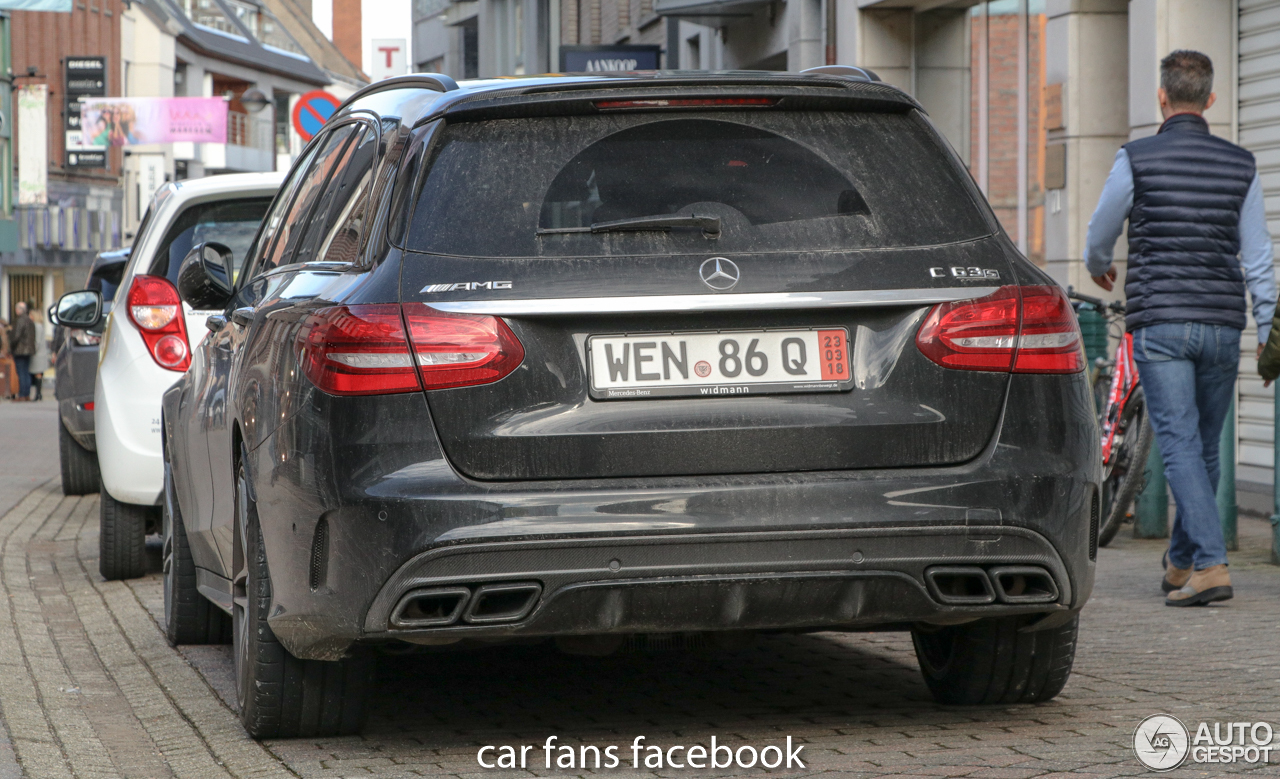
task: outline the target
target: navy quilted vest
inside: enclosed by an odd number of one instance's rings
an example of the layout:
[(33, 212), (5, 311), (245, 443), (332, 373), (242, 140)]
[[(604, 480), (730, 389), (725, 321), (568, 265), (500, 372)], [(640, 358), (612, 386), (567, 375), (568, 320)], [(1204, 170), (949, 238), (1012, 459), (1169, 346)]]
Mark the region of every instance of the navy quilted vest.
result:
[(1131, 330), (1162, 322), (1202, 322), (1244, 329), (1246, 322), (1245, 284), (1239, 260), (1240, 240), (1238, 227), (1242, 205), (1256, 172), (1253, 154), (1210, 133), (1204, 118), (1194, 114), (1178, 114), (1167, 119), (1156, 135), (1125, 144), (1133, 173), (1134, 197), (1128, 228), (1129, 261), (1125, 283), (1127, 328)]

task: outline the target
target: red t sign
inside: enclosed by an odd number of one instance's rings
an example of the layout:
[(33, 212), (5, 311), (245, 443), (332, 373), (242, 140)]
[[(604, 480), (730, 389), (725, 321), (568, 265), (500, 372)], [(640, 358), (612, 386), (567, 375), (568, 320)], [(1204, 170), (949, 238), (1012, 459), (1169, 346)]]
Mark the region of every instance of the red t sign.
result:
[(393, 53), (400, 51), (400, 47), (396, 46), (392, 47), (383, 46), (378, 48), (377, 50), (384, 53), (386, 58), (385, 67), (389, 70), (392, 66), (392, 57)]

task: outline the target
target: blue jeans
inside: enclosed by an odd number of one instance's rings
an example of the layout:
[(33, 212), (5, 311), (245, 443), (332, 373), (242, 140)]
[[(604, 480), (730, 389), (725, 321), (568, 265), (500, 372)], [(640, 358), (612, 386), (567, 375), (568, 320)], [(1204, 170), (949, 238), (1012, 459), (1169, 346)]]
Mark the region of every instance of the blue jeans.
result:
[(31, 376), (29, 370), (31, 355), (14, 355), (15, 368), (19, 381), (19, 397), (26, 398), (29, 396), (31, 385)]
[(1230, 327), (1195, 322), (1161, 323), (1141, 328), (1133, 333), (1135, 359), (1146, 398), (1148, 413), (1165, 465), (1166, 474), (1176, 502), (1176, 515), (1170, 541), (1169, 562), (1175, 567), (1201, 569), (1228, 562), (1216, 501), (1216, 492), (1219, 476), (1219, 438), (1234, 392), (1238, 372), (1241, 331)]

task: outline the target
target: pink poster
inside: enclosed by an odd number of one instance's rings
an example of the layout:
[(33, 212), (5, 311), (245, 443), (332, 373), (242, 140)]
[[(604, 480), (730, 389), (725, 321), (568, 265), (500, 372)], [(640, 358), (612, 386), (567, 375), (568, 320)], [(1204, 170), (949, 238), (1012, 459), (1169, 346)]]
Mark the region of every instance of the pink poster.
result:
[(198, 98), (193, 97), (159, 98), (88, 98), (83, 101), (81, 126), (84, 145), (99, 147), (155, 143), (188, 142), (226, 143), (227, 136), (228, 104), (224, 97)]

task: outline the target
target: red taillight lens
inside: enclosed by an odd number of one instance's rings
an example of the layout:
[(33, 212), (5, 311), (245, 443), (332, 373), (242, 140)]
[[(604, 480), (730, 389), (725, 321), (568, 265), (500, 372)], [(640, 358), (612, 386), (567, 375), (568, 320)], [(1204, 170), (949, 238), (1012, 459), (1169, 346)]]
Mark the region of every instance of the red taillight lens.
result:
[(419, 390), (420, 386), (401, 318), (400, 306), (394, 304), (378, 304), (334, 307), (320, 310), (307, 319), (298, 337), (300, 346), (299, 362), (308, 378), (321, 390), (336, 395), (362, 395), (399, 393)]
[(1074, 310), (1062, 290), (1056, 286), (1022, 287), (1022, 318), (1018, 348), (1013, 369), (1014, 373), (1070, 373), (1083, 370), (1085, 363), (1082, 347), (1082, 337)]
[(134, 278), (127, 297), (127, 311), (129, 319), (139, 330), (150, 353), (157, 364), (164, 368), (180, 372), (186, 370), (190, 363), (190, 352), (182, 306), (178, 291), (168, 279), (160, 276), (141, 275)]
[(420, 303), (405, 303), (404, 308), (405, 317), (425, 390), (485, 384), (495, 382), (507, 376), (519, 366), (524, 357), (523, 347), (504, 321), (495, 317), (441, 312)]
[(322, 390), (335, 395), (373, 395), (477, 385), (494, 382), (511, 373), (524, 358), (522, 346), (504, 322), (494, 317), (443, 313), (417, 302), (402, 307), (394, 304), (362, 305), (329, 308), (317, 312), (306, 321), (298, 339), (301, 348), (298, 359), (310, 381)]
[(1057, 286), (1007, 286), (982, 299), (940, 304), (932, 310), (917, 334), (917, 346), (924, 355), (941, 366), (954, 369), (1026, 373), (1072, 373), (1084, 368), (1079, 327), (1071, 307), (1062, 291)]
[(774, 98), (754, 97), (756, 98), (712, 98), (605, 100), (595, 101), (594, 106), (600, 110), (639, 109), (654, 109), (718, 107), (769, 107), (777, 104), (778, 100)]

